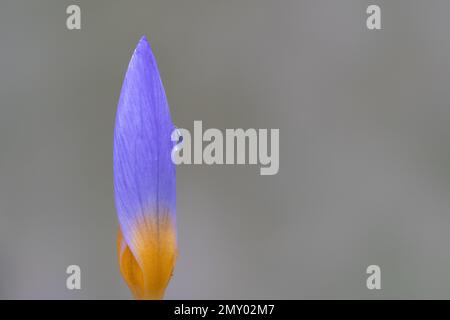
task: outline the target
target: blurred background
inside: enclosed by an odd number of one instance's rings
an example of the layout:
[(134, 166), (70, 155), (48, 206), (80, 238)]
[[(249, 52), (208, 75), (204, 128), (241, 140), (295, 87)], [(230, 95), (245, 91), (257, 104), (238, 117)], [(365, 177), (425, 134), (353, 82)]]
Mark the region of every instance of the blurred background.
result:
[[(259, 166), (178, 166), (177, 197), (179, 260), (165, 297), (172, 299), (446, 298), (450, 299), (450, 71), (449, 2), (444, 0), (359, 1), (355, 0), (241, 0), (221, 1), (199, 0), (60, 1), (2, 0), (0, 6), (0, 299), (129, 299), (130, 293), (119, 273), (116, 252), (117, 221), (114, 203), (112, 175), (112, 139), (117, 102), (127, 64), (140, 37), (145, 34), (151, 43), (160, 68), (175, 125), (192, 130), (194, 120), (202, 120), (204, 128), (280, 128), (280, 170), (276, 176), (259, 176)], [(381, 6), (382, 31), (369, 31), (366, 27), (366, 8), (370, 3)], [(81, 267), (81, 291), (66, 290), (66, 268), (73, 263)], [(66, 8), (71, 4), (80, 5), (82, 30), (69, 31), (66, 27)], [(366, 267), (372, 264), (381, 266), (381, 290), (366, 289)]]

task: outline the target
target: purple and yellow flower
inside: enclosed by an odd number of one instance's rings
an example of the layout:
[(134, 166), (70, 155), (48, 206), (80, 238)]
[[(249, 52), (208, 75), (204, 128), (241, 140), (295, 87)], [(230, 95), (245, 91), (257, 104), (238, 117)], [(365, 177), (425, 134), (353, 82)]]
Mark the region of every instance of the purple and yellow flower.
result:
[(174, 145), (171, 139), (171, 134), (174, 129), (165, 93), (154, 55), (146, 38), (142, 37), (135, 50), (129, 64), (123, 84), (116, 116), (113, 157), (115, 200), (119, 223), (118, 242), (117, 241), (120, 271), (136, 299), (162, 299), (176, 263), (177, 254), (176, 219), (176, 170), (171, 158), (171, 151)]

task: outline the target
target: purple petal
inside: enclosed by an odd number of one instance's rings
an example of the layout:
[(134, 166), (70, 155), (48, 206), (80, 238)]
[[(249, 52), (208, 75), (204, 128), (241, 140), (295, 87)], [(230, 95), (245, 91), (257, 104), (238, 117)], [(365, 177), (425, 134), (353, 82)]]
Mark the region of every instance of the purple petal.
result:
[(154, 55), (146, 38), (142, 37), (133, 54), (126, 73), (118, 105), (114, 136), (114, 148), (113, 157), (115, 197), (119, 223), (125, 241), (135, 256), (136, 260), (140, 262), (137, 239), (143, 239), (147, 236), (139, 233), (147, 232), (142, 228), (136, 226), (150, 220), (155, 221), (169, 217), (175, 222), (176, 200), (176, 187), (175, 166), (171, 159), (171, 151), (174, 144), (171, 140), (171, 134), (174, 128), (171, 118), (168, 104)]

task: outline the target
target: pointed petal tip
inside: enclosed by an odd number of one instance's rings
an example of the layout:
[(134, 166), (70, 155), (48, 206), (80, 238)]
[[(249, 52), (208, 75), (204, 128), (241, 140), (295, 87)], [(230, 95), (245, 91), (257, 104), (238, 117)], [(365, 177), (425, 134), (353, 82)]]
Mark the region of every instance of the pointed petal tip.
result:
[(150, 43), (149, 42), (146, 36), (147, 35), (143, 35), (140, 39), (137, 45), (136, 44), (135, 54), (137, 51), (142, 52), (152, 52)]
[(142, 35), (138, 43), (138, 46), (143, 45), (149, 45), (148, 39), (147, 39), (146, 35)]
[(147, 60), (145, 61), (154, 68), (156, 68), (156, 73), (158, 73), (158, 78), (159, 76), (159, 72), (157, 71), (157, 67), (156, 60), (154, 55), (150, 44), (146, 36), (144, 34), (140, 39), (135, 48), (132, 57), (130, 61), (130, 65), (132, 65), (134, 61)]

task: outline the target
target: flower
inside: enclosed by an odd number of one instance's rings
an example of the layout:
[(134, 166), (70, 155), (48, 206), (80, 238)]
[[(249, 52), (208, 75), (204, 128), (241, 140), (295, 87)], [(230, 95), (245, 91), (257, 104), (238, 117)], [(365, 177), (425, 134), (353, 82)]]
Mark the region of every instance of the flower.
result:
[(130, 61), (123, 84), (117, 110), (114, 137), (113, 159), (115, 200), (119, 224), (119, 231), (117, 244), (120, 270), (125, 280), (136, 299), (162, 299), (176, 263), (177, 253), (176, 224), (176, 170), (171, 158), (171, 151), (174, 145), (171, 139), (171, 134), (174, 129), (165, 93), (154, 55), (147, 40), (144, 35), (139, 42)]

